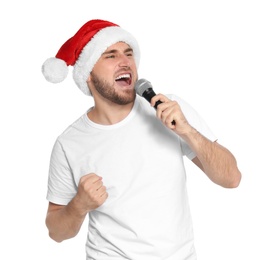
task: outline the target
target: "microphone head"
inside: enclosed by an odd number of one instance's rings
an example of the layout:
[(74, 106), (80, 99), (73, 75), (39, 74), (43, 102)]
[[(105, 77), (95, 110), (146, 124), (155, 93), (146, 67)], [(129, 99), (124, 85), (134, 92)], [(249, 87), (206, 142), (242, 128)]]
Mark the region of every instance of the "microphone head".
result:
[(135, 89), (138, 95), (143, 96), (143, 94), (147, 89), (152, 88), (152, 86), (150, 82), (148, 80), (144, 79), (139, 79), (136, 83), (135, 85)]

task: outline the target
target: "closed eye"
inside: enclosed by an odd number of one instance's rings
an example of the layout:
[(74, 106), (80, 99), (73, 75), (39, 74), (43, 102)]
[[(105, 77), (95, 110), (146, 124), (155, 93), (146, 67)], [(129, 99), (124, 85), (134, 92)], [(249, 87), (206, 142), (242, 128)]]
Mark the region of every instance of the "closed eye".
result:
[(109, 55), (107, 56), (105, 57), (107, 58), (115, 58), (115, 55)]

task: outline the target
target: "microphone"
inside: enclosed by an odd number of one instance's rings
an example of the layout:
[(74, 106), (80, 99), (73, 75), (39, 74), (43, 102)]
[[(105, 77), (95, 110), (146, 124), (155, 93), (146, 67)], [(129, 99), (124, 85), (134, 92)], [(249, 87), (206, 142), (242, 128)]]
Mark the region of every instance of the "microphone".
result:
[[(141, 95), (139, 96), (143, 97), (150, 103), (152, 98), (156, 95), (153, 89), (151, 84), (148, 80), (144, 79), (140, 79), (136, 82), (135, 89), (138, 95)], [(154, 107), (156, 110), (157, 108), (157, 106), (162, 103), (161, 101), (157, 101)]]
[[(142, 78), (143, 79), (140, 79), (136, 82), (135, 87), (136, 92), (139, 96), (143, 97), (150, 103), (152, 98), (156, 95), (151, 84), (152, 83), (147, 80)], [(157, 106), (162, 103), (159, 99), (155, 104), (154, 107), (156, 110), (157, 108)], [(175, 121), (173, 119), (172, 124), (173, 125), (175, 125)]]

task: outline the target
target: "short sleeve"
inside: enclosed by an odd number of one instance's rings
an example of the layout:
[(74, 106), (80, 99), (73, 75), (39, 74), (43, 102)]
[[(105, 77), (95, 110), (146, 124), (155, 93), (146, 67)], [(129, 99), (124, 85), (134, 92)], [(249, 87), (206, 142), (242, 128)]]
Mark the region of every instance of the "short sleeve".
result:
[(48, 181), (47, 200), (53, 203), (61, 205), (67, 205), (69, 202), (75, 195), (77, 191), (77, 187), (74, 181), (73, 175), (69, 165), (68, 160), (65, 153), (63, 148), (58, 138), (53, 147), (53, 148), (50, 160), (49, 172)]
[[(184, 100), (181, 98), (175, 95), (168, 95), (168, 97), (172, 100), (177, 101), (181, 108), (181, 109), (187, 120), (196, 130), (207, 138), (212, 141), (216, 141), (217, 139), (213, 132), (211, 130), (208, 126), (204, 119), (200, 116), (196, 110)], [(185, 155), (191, 160), (196, 156), (195, 154), (184, 140), (182, 140), (181, 143), (182, 150), (184, 155)]]

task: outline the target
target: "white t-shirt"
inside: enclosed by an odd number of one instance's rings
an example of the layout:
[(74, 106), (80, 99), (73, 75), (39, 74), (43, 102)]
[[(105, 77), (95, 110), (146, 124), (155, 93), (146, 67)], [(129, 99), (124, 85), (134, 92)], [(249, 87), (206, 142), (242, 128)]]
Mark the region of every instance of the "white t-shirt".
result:
[[(195, 155), (184, 141), (170, 130), (165, 127), (155, 115), (155, 111), (144, 98), (137, 96), (133, 109), (125, 119), (115, 125), (99, 125), (89, 120), (86, 113), (70, 126), (57, 138), (52, 152), (49, 175), (47, 199), (56, 204), (66, 205), (75, 196), (80, 178), (85, 174), (94, 173), (102, 177), (109, 196), (103, 205), (89, 213), (88, 237), (86, 243), (87, 260), (94, 259), (98, 260), (119, 259), (148, 260), (196, 260), (194, 245), (192, 226), (186, 187), (186, 179), (183, 156), (193, 159)], [(180, 98), (175, 96), (168, 97), (177, 100), (189, 123), (213, 142), (216, 138), (193, 108)]]

